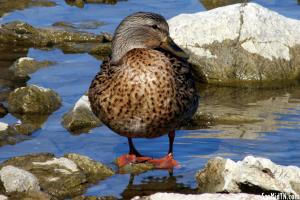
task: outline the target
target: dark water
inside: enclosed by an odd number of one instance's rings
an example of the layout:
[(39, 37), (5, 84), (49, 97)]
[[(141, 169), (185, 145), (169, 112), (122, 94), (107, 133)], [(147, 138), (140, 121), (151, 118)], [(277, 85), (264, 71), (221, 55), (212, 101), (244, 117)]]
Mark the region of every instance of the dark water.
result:
[[(113, 195), (118, 197), (127, 198), (137, 195), (144, 195), (159, 191), (169, 191), (187, 193), (192, 193), (196, 185), (194, 178), (195, 172), (203, 167), (209, 158), (216, 156), (221, 156), (239, 160), (250, 154), (269, 158), (280, 164), (289, 165), (300, 165), (300, 87), (275, 90), (261, 90), (218, 88), (206, 88), (201, 91), (202, 97), (201, 104), (204, 112), (213, 112), (221, 115), (228, 114), (262, 119), (262, 121), (254, 123), (225, 123), (203, 129), (177, 131), (177, 137), (175, 143), (175, 157), (181, 163), (181, 168), (174, 170), (174, 177), (169, 177), (168, 171), (152, 171), (133, 177), (129, 175), (116, 175), (88, 189), (86, 195)], [(16, 156), (36, 152), (51, 152), (59, 156), (69, 152), (74, 152), (82, 154), (105, 163), (113, 167), (112, 160), (127, 151), (127, 140), (113, 133), (105, 126), (93, 129), (90, 133), (73, 136), (60, 125), (62, 115), (67, 112), (87, 89), (94, 74), (98, 71), (101, 61), (87, 54), (64, 54), (59, 50), (44, 51), (35, 49), (29, 49), (28, 56), (41, 60), (57, 61), (56, 65), (41, 69), (33, 74), (29, 83), (53, 89), (60, 94), (63, 100), (63, 106), (57, 111), (51, 115), (41, 129), (35, 132), (30, 139), (13, 146), (5, 146), (0, 148), (0, 161)], [(81, 30), (97, 33), (102, 32), (112, 32), (124, 16), (136, 11), (151, 11), (160, 13), (167, 18), (183, 13), (191, 13), (206, 10), (198, 0), (151, 0), (136, 0), (122, 1), (115, 5), (88, 4), (82, 9), (70, 6), (61, 0), (55, 0), (57, 7), (34, 7), (9, 13), (0, 19), (0, 23), (18, 20), (22, 20), (39, 27), (48, 27), (59, 20), (77, 24), (97, 21), (104, 22), (104, 26), (91, 28), (86, 27)], [(253, 1), (292, 18), (300, 19), (300, 7), (295, 0), (259, 0)], [(166, 136), (152, 140), (140, 139), (135, 140), (137, 148), (144, 154), (157, 157), (164, 155), (168, 147), (168, 141)], [(8, 115), (1, 120), (10, 124), (18, 121), (13, 116)]]

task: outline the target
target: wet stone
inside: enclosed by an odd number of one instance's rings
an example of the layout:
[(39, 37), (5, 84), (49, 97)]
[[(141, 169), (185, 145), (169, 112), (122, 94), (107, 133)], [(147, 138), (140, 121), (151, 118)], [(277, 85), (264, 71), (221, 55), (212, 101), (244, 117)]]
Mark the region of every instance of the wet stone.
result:
[[(39, 183), (39, 186), (44, 193), (39, 195), (49, 195), (54, 198), (61, 199), (70, 198), (75, 196), (82, 195), (87, 187), (91, 184), (100, 181), (114, 173), (107, 167), (102, 164), (92, 160), (87, 157), (74, 154), (68, 154), (73, 160), (69, 159), (65, 157), (56, 158), (53, 154), (47, 153), (42, 153), (38, 154), (32, 154), (24, 156), (16, 157), (10, 159), (4, 162), (0, 166), (0, 170), (7, 166), (13, 166), (25, 170), (29, 173), (33, 174), (37, 179)], [(94, 182), (90, 182), (91, 179)]]
[[(26, 23), (18, 21), (14, 21), (16, 22), (12, 22), (0, 25), (0, 42), (4, 45), (10, 45), (26, 47), (32, 47), (44, 49), (55, 48), (60, 48), (63, 52), (68, 53), (79, 53), (102, 54), (96, 56), (106, 56), (109, 51), (107, 48), (110, 48), (111, 36), (107, 38), (107, 33), (105, 33), (98, 35), (90, 33), (77, 31), (61, 30), (57, 30), (57, 28), (36, 28)], [(101, 50), (98, 46), (102, 44), (103, 44), (103, 48)], [(98, 51), (93, 50), (98, 47)]]
[(92, 196), (79, 196), (72, 199), (75, 200), (117, 200), (117, 198), (112, 196), (104, 196), (100, 197)]
[(50, 89), (48, 89), (40, 87), (33, 85), (32, 85), (24, 87), (18, 88), (11, 93), (10, 94), (8, 98), (8, 108), (9, 112), (13, 113), (17, 113), (21, 114), (28, 113), (35, 114), (33, 113), (40, 114), (49, 114), (53, 112), (58, 109), (61, 105), (61, 99), (57, 93)]
[(268, 159), (250, 156), (246, 156), (243, 161), (235, 162), (229, 159), (218, 157), (209, 160), (204, 169), (197, 172), (196, 177), (199, 192), (203, 193), (207, 192), (212, 193), (238, 193), (242, 192), (256, 194), (260, 194), (281, 193), (289, 195), (300, 195), (299, 191), (300, 183), (300, 168), (295, 166), (282, 166), (274, 163)]
[(88, 132), (89, 130), (93, 128), (101, 125), (101, 121), (94, 115), (91, 109), (89, 100), (87, 95), (83, 95), (76, 103), (72, 109), (67, 113), (63, 116), (62, 123), (65, 128), (69, 131), (76, 134), (84, 132)]
[(148, 171), (156, 169), (154, 168), (156, 167), (152, 164), (148, 163), (137, 163), (135, 164), (129, 164), (124, 166), (120, 168), (118, 172), (122, 174), (132, 174), (136, 175), (147, 172)]
[(28, 57), (21, 57), (23, 58), (19, 58), (16, 62), (15, 60), (14, 64), (8, 69), (13, 72), (14, 75), (18, 78), (28, 78), (29, 80), (29, 76), (28, 75), (33, 73), (39, 69), (45, 67), (55, 64), (54, 62), (50, 61), (38, 61), (32, 58)]

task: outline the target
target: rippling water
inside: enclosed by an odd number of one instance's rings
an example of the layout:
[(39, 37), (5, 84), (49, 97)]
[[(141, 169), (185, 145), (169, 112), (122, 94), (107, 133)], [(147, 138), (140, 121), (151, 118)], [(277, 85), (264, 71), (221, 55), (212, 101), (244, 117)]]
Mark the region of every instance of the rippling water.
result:
[[(177, 137), (175, 141), (175, 157), (181, 163), (181, 168), (175, 169), (173, 177), (166, 171), (151, 171), (134, 177), (129, 175), (116, 175), (88, 189), (86, 193), (90, 195), (112, 195), (125, 198), (129, 198), (136, 195), (143, 195), (152, 193), (156, 191), (175, 191), (185, 193), (193, 193), (195, 186), (194, 174), (197, 170), (202, 168), (209, 158), (216, 156), (222, 156), (238, 160), (249, 154), (266, 157), (280, 164), (289, 165), (300, 165), (300, 102), (300, 87), (276, 90), (259, 90), (228, 88), (215, 88), (210, 87), (201, 89), (201, 105), (204, 112), (211, 112), (222, 115), (226, 114), (262, 119), (255, 123), (223, 123), (203, 129), (177, 131)], [(30, 48), (28, 55), (39, 60), (50, 60), (58, 63), (53, 66), (41, 69), (32, 75), (29, 83), (53, 89), (59, 93), (63, 100), (63, 106), (50, 116), (42, 128), (34, 133), (30, 139), (12, 146), (4, 146), (0, 148), (0, 160), (2, 161), (11, 157), (36, 152), (52, 152), (59, 156), (69, 152), (74, 152), (86, 155), (114, 167), (111, 160), (127, 151), (127, 140), (113, 133), (105, 126), (93, 129), (89, 134), (72, 135), (63, 128), (60, 123), (62, 115), (68, 111), (89, 86), (91, 80), (99, 68), (101, 61), (87, 54), (64, 54), (59, 50), (44, 51)], [(82, 9), (67, 5), (64, 1), (56, 0), (57, 6), (48, 8), (42, 7), (36, 7), (15, 11), (0, 18), (0, 23), (18, 20), (22, 20), (39, 27), (49, 27), (54, 23), (60, 21), (76, 23), (96, 21), (104, 22), (104, 26), (84, 27), (81, 30), (97, 33), (102, 32), (112, 32), (123, 17), (135, 11), (151, 11), (161, 13), (167, 18), (183, 13), (191, 13), (205, 10), (200, 1), (194, 0), (181, 1), (177, 0), (134, 0), (122, 1), (115, 5), (88, 4)], [(257, 0), (256, 2), (291, 18), (300, 19), (300, 7), (295, 0)], [(164, 155), (168, 147), (168, 141), (167, 136), (155, 139), (150, 143), (145, 139), (135, 139), (136, 146), (144, 154), (157, 157)], [(8, 115), (0, 120), (11, 124), (17, 121), (12, 115)]]

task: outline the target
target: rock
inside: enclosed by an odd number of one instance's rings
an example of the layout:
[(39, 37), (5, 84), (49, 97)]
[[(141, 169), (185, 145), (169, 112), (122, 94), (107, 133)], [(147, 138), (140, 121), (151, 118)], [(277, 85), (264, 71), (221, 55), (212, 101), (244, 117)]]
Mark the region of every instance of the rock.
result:
[(101, 121), (94, 115), (91, 109), (89, 100), (87, 95), (83, 95), (76, 103), (72, 109), (67, 113), (63, 116), (62, 123), (63, 126), (69, 131), (74, 133), (78, 133), (87, 132), (91, 129), (93, 128), (101, 125)]
[(1, 122), (0, 123), (0, 131), (4, 131), (8, 129), (9, 125), (5, 123)]
[(200, 0), (200, 1), (204, 7), (208, 10), (224, 6), (234, 4), (241, 3), (245, 3), (249, 1), (250, 0)]
[(56, 5), (56, 3), (52, 1), (42, 0), (24, 0), (15, 2), (8, 0), (4, 0), (6, 1), (1, 1), (0, 13), (0, 17), (2, 17), (5, 13), (14, 11), (15, 10), (21, 10), (26, 8), (29, 7), (37, 6), (52, 7)]
[[(94, 50), (93, 49), (101, 44), (106, 45), (109, 49), (111, 41), (107, 40), (112, 37), (107, 37), (107, 33), (96, 35), (91, 33), (74, 31), (58, 30), (54, 28), (36, 28), (26, 23), (17, 21), (0, 25), (0, 42), (4, 45), (10, 45), (26, 47), (43, 48), (60, 48), (63, 52), (68, 53), (89, 53), (93, 54)], [(105, 51), (97, 51), (97, 53), (101, 53), (103, 57), (106, 56), (108, 51), (105, 48)]]
[(3, 107), (5, 106), (1, 103), (0, 104), (0, 118), (4, 117), (8, 112), (6, 108), (7, 107)]
[(118, 172), (121, 174), (129, 174), (136, 175), (152, 170), (156, 169), (155, 168), (155, 166), (153, 164), (149, 163), (145, 162), (147, 163), (143, 163), (129, 164), (124, 166), (120, 168)]
[(29, 79), (28, 75), (35, 72), (36, 71), (40, 68), (49, 66), (54, 64), (54, 62), (48, 61), (37, 61), (32, 58), (28, 57), (22, 57), (15, 61), (14, 64), (8, 69), (11, 70), (17, 78), (25, 78)]
[(65, 157), (73, 161), (87, 176), (88, 181), (90, 182), (94, 182), (105, 179), (115, 174), (114, 171), (101, 163), (93, 160), (87, 157), (88, 156), (84, 156), (77, 154), (67, 154), (63, 157)]
[(190, 62), (196, 65), (195, 69), (199, 76), (205, 75), (206, 82), (222, 85), (230, 85), (239, 86), (265, 83), (269, 85), (272, 83), (280, 85), (285, 84), (294, 84), (294, 80), (300, 78), (300, 59), (298, 55), (300, 54), (300, 21), (285, 17), (254, 3), (248, 3), (246, 4), (237, 4), (219, 8), (210, 11), (191, 14), (181, 14), (169, 20), (170, 30), (170, 34), (176, 43), (187, 51), (190, 55)]
[(9, 165), (4, 167), (0, 170), (0, 174), (1, 180), (7, 193), (16, 192), (21, 192), (33, 190), (40, 190), (38, 179), (31, 173), (22, 169), (12, 166)]
[(212, 193), (216, 192), (235, 193), (245, 192), (248, 193), (259, 194), (282, 193), (288, 195), (300, 195), (299, 185), (300, 187), (300, 168), (293, 166), (285, 166), (277, 165), (268, 159), (262, 158), (256, 158), (252, 156), (246, 156), (243, 161), (235, 162), (229, 159), (218, 157), (209, 160), (204, 169), (197, 172), (196, 177), (199, 192), (207, 192)]
[(271, 197), (259, 195), (245, 194), (246, 193), (236, 194), (202, 194), (194, 195), (190, 194), (188, 195), (184, 194), (168, 193), (155, 193), (155, 194), (145, 197), (135, 197), (131, 199), (134, 200), (218, 200), (222, 199), (223, 200), (256, 200), (276, 200), (276, 198), (275, 197)]
[(78, 23), (73, 23), (61, 21), (60, 22), (56, 22), (51, 26), (56, 27), (64, 30), (73, 30), (90, 29), (95, 29), (99, 27), (104, 25), (104, 23), (99, 21), (86, 21)]
[(23, 113), (38, 114), (48, 114), (53, 112), (58, 109), (61, 105), (61, 99), (57, 93), (50, 89), (48, 89), (40, 87), (33, 85), (32, 85), (24, 87), (18, 88), (11, 93), (10, 94), (8, 98), (8, 108), (9, 112), (14, 113), (25, 114)]
[[(108, 168), (101, 164), (86, 157), (74, 154), (70, 154), (74, 161), (68, 158), (64, 157), (54, 157), (54, 155), (49, 153), (41, 153), (39, 154), (34, 154), (12, 158), (4, 162), (0, 165), (0, 169), (6, 166), (12, 166), (20, 168), (27, 171), (31, 173), (38, 179), (41, 190), (47, 195), (51, 195), (51, 198), (63, 199), (77, 196), (83, 194), (85, 190), (91, 183), (95, 183), (109, 176), (108, 171), (110, 170), (103, 170)], [(90, 182), (91, 179), (95, 182)], [(113, 174), (112, 170), (110, 175)], [(98, 174), (92, 174), (94, 173), (100, 173)], [(43, 193), (38, 195), (44, 195)], [(95, 175), (95, 177), (91, 176)]]
[(110, 4), (115, 4), (119, 1), (117, 0), (65, 0), (65, 1), (68, 5), (75, 6), (81, 8), (83, 8), (86, 3), (99, 3), (103, 4), (101, 3)]

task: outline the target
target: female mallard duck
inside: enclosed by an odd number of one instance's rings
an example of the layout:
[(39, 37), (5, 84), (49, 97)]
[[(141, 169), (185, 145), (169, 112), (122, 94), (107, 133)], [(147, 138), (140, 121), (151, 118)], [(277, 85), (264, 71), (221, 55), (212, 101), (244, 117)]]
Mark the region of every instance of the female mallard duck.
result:
[[(91, 84), (88, 94), (92, 109), (95, 115), (105, 124), (111, 129), (122, 136), (128, 137), (129, 147), (129, 153), (118, 158), (117, 162), (120, 167), (132, 162), (149, 162), (154, 164), (158, 168), (171, 168), (178, 165), (173, 158), (173, 143), (175, 135), (175, 129), (179, 127), (183, 122), (191, 118), (197, 109), (198, 103), (198, 97), (191, 71), (191, 67), (187, 61), (188, 55), (175, 44), (169, 35), (169, 28), (165, 18), (155, 13), (139, 12), (126, 17), (117, 28), (114, 35), (112, 45), (112, 54), (110, 59), (103, 62), (101, 70), (95, 77)], [(169, 151), (168, 155), (160, 159), (152, 159), (148, 157), (143, 157), (135, 148), (131, 138), (152, 138), (164, 135), (169, 132)]]

